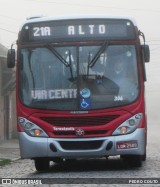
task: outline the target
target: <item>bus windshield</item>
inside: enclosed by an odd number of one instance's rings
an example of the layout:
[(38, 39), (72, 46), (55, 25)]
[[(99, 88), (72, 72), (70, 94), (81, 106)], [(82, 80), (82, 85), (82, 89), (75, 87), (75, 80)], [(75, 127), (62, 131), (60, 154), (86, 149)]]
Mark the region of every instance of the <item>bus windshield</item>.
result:
[(105, 43), (100, 45), (59, 46), (54, 46), (50, 44), (42, 47), (37, 47), (31, 48), (27, 47), (21, 49), (21, 63), (19, 66), (19, 95), (22, 103), (29, 107), (34, 108), (57, 110), (88, 110), (101, 109), (120, 106), (130, 104), (138, 98), (139, 90), (136, 50), (134, 45), (109, 45), (109, 43)]

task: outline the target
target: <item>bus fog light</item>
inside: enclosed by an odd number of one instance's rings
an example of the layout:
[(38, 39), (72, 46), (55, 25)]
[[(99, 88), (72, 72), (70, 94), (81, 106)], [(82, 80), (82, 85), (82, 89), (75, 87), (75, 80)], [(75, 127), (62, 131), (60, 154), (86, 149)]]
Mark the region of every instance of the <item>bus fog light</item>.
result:
[(122, 134), (126, 134), (127, 132), (127, 127), (126, 126), (122, 126), (121, 128), (120, 126), (120, 133)]

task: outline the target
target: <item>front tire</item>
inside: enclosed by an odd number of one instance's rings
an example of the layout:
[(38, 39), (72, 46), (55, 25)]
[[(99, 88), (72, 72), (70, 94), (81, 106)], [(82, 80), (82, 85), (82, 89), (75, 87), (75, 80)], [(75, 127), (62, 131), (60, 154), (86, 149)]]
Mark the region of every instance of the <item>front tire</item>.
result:
[(127, 162), (129, 166), (134, 167), (141, 167), (142, 165), (142, 155), (124, 155), (122, 156), (123, 160)]
[(47, 171), (49, 168), (49, 160), (46, 158), (36, 158), (35, 160), (34, 158), (35, 166), (36, 170), (39, 171)]

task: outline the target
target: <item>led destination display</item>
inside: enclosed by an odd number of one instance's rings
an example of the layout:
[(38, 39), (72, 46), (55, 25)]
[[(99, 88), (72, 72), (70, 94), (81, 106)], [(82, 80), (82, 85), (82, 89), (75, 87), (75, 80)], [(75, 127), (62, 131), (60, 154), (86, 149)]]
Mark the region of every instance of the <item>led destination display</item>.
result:
[(131, 21), (127, 20), (123, 20), (101, 19), (88, 19), (82, 20), (70, 20), (64, 21), (66, 20), (56, 21), (31, 23), (27, 23), (23, 28), (22, 31), (22, 35), (23, 35), (22, 39), (24, 42), (31, 41), (48, 40), (59, 41), (69, 41), (74, 39), (75, 40), (84, 40), (88, 39), (97, 40), (97, 38), (108, 39), (134, 39), (135, 37), (135, 30), (133, 25)]

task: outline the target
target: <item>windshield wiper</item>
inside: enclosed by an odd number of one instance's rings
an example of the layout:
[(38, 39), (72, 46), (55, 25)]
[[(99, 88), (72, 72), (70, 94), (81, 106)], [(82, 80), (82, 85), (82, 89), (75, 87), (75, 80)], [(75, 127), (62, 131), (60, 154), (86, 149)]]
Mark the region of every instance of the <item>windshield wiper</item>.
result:
[(67, 67), (69, 67), (69, 63), (56, 51), (58, 50), (53, 49), (55, 48), (50, 45), (47, 45), (47, 47), (59, 60)]
[(69, 62), (68, 62), (59, 54), (57, 50), (55, 50), (55, 48), (48, 44), (47, 47), (60, 61), (61, 62), (65, 65), (65, 66), (70, 68), (71, 78), (68, 80), (73, 81), (74, 80), (72, 68), (71, 61), (72, 61), (71, 58), (71, 54), (70, 50), (68, 50), (69, 58)]
[[(88, 69), (91, 68), (92, 68), (100, 57), (100, 56), (106, 49), (109, 45), (110, 44), (108, 41), (104, 43), (100, 48), (91, 61), (90, 62), (90, 58), (89, 56), (88, 63)], [(90, 57), (90, 52), (89, 55)], [(86, 71), (88, 72), (89, 70)]]
[(76, 79), (73, 77), (73, 74), (71, 62), (72, 61), (71, 56), (71, 51), (70, 50), (68, 51), (69, 57), (69, 64), (71, 76), (72, 77), (68, 80), (73, 81)]
[(35, 81), (34, 74), (32, 68), (31, 62), (32, 50), (31, 49), (27, 50), (29, 51), (28, 59), (29, 65), (29, 71), (30, 69), (32, 79), (33, 89), (35, 89)]

